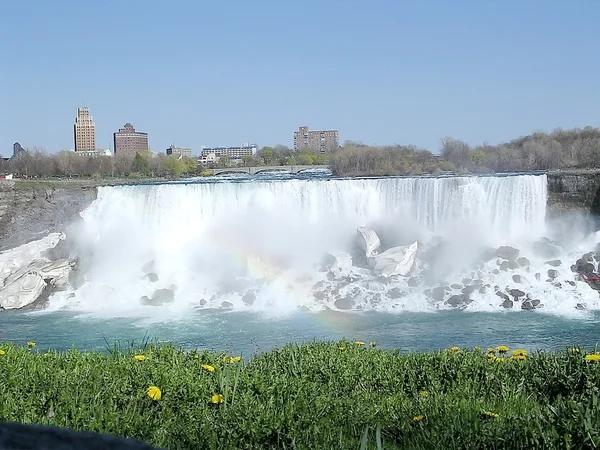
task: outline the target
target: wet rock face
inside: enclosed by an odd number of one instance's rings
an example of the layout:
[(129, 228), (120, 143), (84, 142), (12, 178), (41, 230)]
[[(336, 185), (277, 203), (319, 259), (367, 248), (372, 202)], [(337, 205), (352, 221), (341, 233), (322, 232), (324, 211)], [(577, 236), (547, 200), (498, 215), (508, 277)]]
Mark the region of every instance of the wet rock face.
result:
[(502, 258), (508, 260), (516, 261), (519, 255), (520, 251), (517, 249), (513, 247), (509, 246), (500, 246), (496, 251), (496, 255), (500, 258)]
[(334, 303), (334, 305), (337, 309), (342, 310), (350, 310), (354, 307), (354, 302), (351, 298), (347, 297), (343, 297), (339, 299), (337, 299)]

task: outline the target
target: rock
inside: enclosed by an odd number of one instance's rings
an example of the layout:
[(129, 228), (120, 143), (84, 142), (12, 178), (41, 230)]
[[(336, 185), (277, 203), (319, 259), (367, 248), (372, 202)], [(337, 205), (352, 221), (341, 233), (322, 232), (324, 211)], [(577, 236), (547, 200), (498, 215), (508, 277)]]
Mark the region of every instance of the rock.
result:
[(147, 273), (144, 278), (151, 282), (157, 282), (159, 279), (158, 275), (154, 272), (149, 272), (151, 273)]
[(516, 260), (516, 259), (519, 255), (519, 250), (513, 247), (509, 246), (500, 246), (496, 251), (496, 255), (501, 258), (508, 260)]
[(224, 308), (232, 308), (233, 306), (234, 305), (230, 302), (228, 301), (224, 301), (221, 303), (221, 307)]
[(499, 269), (496, 269), (492, 270), (492, 272), (494, 275), (498, 275), (500, 272), (500, 270)]
[(557, 259), (553, 260), (549, 260), (544, 263), (553, 267), (559, 267), (561, 264), (562, 263), (561, 260)]
[(487, 287), (485, 286), (483, 286), (479, 288), (479, 293), (483, 295), (486, 294), (487, 290)]
[(511, 289), (508, 291), (510, 295), (516, 298), (522, 297), (525, 296), (525, 292), (522, 291), (518, 289)]
[(581, 310), (583, 310), (587, 308), (587, 305), (584, 303), (577, 303), (576, 308), (576, 309)]
[(536, 308), (541, 304), (540, 300), (536, 299), (532, 299), (534, 300), (531, 300), (531, 303), (534, 308)]
[(534, 243), (532, 247), (533, 253), (537, 256), (549, 259), (558, 257), (560, 253), (560, 248), (553, 244), (547, 240), (542, 240)]
[(524, 257), (518, 257), (516, 261), (520, 267), (530, 266), (530, 262), (528, 258)]
[(199, 305), (202, 306), (206, 305), (208, 303), (207, 300), (203, 299), (202, 299), (199, 301)]
[(521, 309), (526, 310), (534, 310), (540, 308), (542, 305), (539, 300), (525, 300), (521, 305)]
[(354, 305), (354, 303), (352, 299), (347, 297), (342, 297), (344, 298), (337, 299), (334, 303), (334, 305), (337, 309), (342, 310), (351, 310)]
[(164, 288), (163, 289), (159, 289), (154, 292), (151, 298), (147, 296), (141, 297), (140, 301), (142, 305), (153, 306), (160, 306), (166, 303), (170, 303), (174, 301), (174, 293), (172, 289)]
[(430, 297), (436, 301), (443, 301), (445, 296), (445, 289), (442, 285), (438, 287), (434, 288), (431, 291), (431, 295)]
[(462, 284), (465, 285), (467, 285), (471, 283), (472, 281), (472, 279), (470, 278), (463, 278), (462, 280)]
[(145, 273), (154, 272), (155, 270), (155, 261), (153, 260), (151, 260), (147, 262), (142, 266), (142, 271)]
[(37, 300), (46, 287), (46, 283), (39, 273), (31, 272), (26, 272), (6, 284), (0, 292), (0, 308), (6, 310), (23, 308)]
[(456, 295), (452, 295), (445, 303), (453, 307), (457, 307), (471, 303), (471, 301), (467, 295), (462, 294), (458, 294)]
[(538, 281), (542, 280), (541, 279), (541, 274), (539, 273), (535, 273), (535, 279)]
[(501, 306), (506, 309), (510, 309), (513, 308), (513, 301), (509, 300), (510, 299), (506, 299), (502, 302)]
[(466, 286), (462, 289), (462, 293), (468, 296), (479, 288), (475, 285), (469, 285), (471, 286)]
[(576, 286), (576, 283), (574, 281), (570, 280), (566, 280), (566, 284), (567, 283), (572, 286), (574, 286), (572, 287)]
[(556, 279), (559, 274), (560, 273), (556, 270), (554, 269), (549, 269), (548, 272), (548, 277), (551, 279)]
[(408, 286), (413, 287), (417, 287), (420, 283), (419, 279), (415, 277), (410, 277), (407, 282)]
[(365, 227), (359, 226), (357, 229), (357, 243), (360, 248), (365, 251), (366, 258), (371, 258), (375, 256), (378, 252), (381, 246), (381, 242), (378, 236), (374, 230)]
[(507, 271), (509, 268), (509, 261), (506, 261), (506, 260), (501, 263), (500, 268), (501, 271)]
[(516, 274), (512, 276), (512, 278), (515, 283), (519, 283), (519, 284), (523, 283), (523, 277), (520, 275)]
[(328, 254), (331, 263), (328, 268), (329, 272), (333, 274), (333, 278), (337, 280), (349, 275), (352, 270), (352, 257), (350, 254), (343, 252), (337, 252)]
[(256, 299), (256, 294), (253, 292), (246, 292), (242, 297), (242, 299), (243, 303), (249, 306), (253, 305)]
[(560, 289), (562, 289), (562, 284), (560, 282), (556, 282), (552, 284), (555, 288)]
[(582, 258), (578, 260), (577, 261), (575, 265), (575, 271), (578, 273), (588, 275), (592, 274), (595, 270), (594, 264), (590, 262), (588, 262), (584, 259)]
[(385, 277), (389, 277), (394, 275), (407, 276), (412, 268), (414, 264), (418, 247), (418, 243), (416, 241), (409, 246), (404, 246), (394, 247), (370, 259), (369, 262), (373, 270)]
[(163, 304), (161, 303), (153, 302), (151, 298), (147, 296), (142, 296), (140, 299), (140, 304), (146, 306), (160, 306)]
[(387, 297), (389, 297), (391, 299), (397, 299), (405, 296), (406, 294), (399, 288), (396, 287), (391, 289), (387, 292)]
[(510, 300), (510, 297), (506, 294), (500, 291), (494, 292), (496, 293), (494, 294), (498, 296), (505, 301), (508, 300)]
[(458, 290), (460, 290), (464, 287), (460, 284), (452, 284), (449, 286), (453, 289)]

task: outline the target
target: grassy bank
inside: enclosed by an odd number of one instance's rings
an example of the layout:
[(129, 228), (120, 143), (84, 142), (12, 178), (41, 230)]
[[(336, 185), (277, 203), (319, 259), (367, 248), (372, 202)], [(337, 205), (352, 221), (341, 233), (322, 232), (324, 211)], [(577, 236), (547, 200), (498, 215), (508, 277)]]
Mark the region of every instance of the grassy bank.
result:
[(384, 449), (415, 448), (594, 448), (600, 444), (600, 355), (572, 349), (563, 352), (530, 354), (497, 348), (491, 354), (485, 349), (453, 349), (430, 353), (407, 353), (377, 349), (374, 345), (350, 342), (318, 343), (286, 347), (250, 358), (207, 352), (187, 352), (168, 345), (148, 345), (132, 351), (41, 353), (34, 348), (0, 345), (0, 420), (45, 424), (136, 438), (163, 448), (256, 448), (341, 449), (378, 448), (378, 441)]

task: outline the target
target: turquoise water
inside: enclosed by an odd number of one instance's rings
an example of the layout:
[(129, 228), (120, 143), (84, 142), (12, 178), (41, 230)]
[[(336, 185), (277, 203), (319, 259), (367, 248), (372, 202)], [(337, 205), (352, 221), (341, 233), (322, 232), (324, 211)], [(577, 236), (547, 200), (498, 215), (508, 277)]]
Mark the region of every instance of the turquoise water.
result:
[(600, 342), (600, 313), (591, 313), (582, 318), (566, 318), (533, 312), (493, 313), (468, 313), (460, 311), (443, 311), (435, 313), (403, 313), (398, 315), (385, 313), (309, 313), (301, 312), (281, 317), (270, 316), (261, 313), (206, 311), (199, 311), (183, 319), (155, 322), (149, 319), (116, 318), (104, 319), (60, 312), (50, 313), (20, 313), (2, 314), (0, 321), (0, 340), (22, 344), (34, 340), (40, 350), (53, 349), (64, 350), (74, 346), (81, 350), (104, 350), (117, 342), (127, 344), (131, 342), (140, 343), (146, 338), (172, 342), (185, 348), (220, 350), (247, 355), (268, 350), (292, 342), (306, 342), (314, 339), (335, 340), (344, 338), (368, 342), (377, 341), (379, 347), (409, 350), (434, 350), (456, 345), (461, 347), (506, 345), (531, 350), (550, 350), (563, 349), (568, 346), (583, 346), (592, 348)]

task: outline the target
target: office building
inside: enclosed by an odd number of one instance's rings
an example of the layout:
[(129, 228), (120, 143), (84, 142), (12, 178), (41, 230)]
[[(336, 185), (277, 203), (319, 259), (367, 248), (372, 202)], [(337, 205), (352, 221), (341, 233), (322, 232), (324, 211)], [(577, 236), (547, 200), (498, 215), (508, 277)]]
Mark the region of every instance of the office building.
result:
[(78, 108), (78, 112), (74, 127), (74, 133), (75, 151), (92, 151), (96, 150), (95, 124), (88, 108), (83, 106), (82, 108)]
[(135, 155), (136, 153), (145, 151), (149, 149), (148, 140), (148, 134), (143, 132), (138, 132), (130, 123), (126, 123), (118, 132), (113, 133), (114, 155)]
[(258, 150), (257, 145), (245, 143), (240, 146), (228, 147), (203, 147), (201, 152), (202, 157), (206, 157), (210, 154), (214, 154), (218, 158), (226, 156), (233, 160), (240, 159), (244, 156), (255, 156)]
[(307, 126), (301, 126), (298, 131), (294, 132), (294, 150), (309, 149), (318, 151), (322, 153), (329, 153), (337, 151), (339, 148), (339, 135), (337, 130), (311, 131), (310, 132)]
[(169, 156), (173, 156), (178, 158), (187, 157), (192, 157), (192, 152), (191, 148), (178, 148), (173, 145), (175, 144), (173, 144), (168, 148), (166, 150), (166, 154)]

